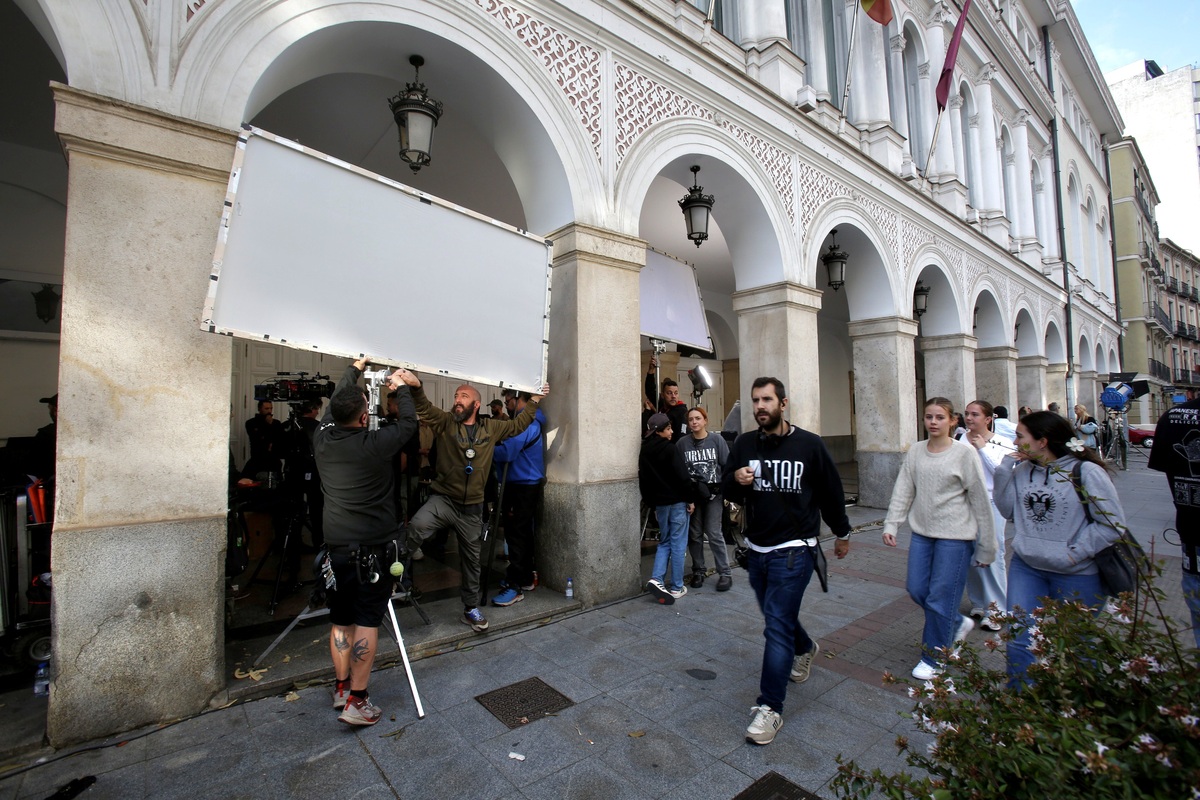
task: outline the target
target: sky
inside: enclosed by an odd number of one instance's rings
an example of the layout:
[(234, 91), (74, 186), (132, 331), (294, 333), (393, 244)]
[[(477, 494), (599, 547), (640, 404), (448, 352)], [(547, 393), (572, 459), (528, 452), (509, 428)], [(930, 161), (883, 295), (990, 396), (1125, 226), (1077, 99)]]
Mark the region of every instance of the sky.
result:
[(1165, 73), (1181, 67), (1200, 64), (1200, 0), (1072, 0), (1073, 6), (1102, 72), (1107, 72), (1139, 60), (1155, 60)]

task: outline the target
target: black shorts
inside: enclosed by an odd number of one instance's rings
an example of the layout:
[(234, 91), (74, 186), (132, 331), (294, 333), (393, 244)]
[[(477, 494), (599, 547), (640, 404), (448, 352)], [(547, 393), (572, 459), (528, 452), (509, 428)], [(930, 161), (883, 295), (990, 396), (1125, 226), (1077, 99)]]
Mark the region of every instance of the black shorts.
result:
[(376, 553), (379, 578), (374, 584), (368, 582), (367, 570), (363, 568), (363, 580), (359, 579), (359, 568), (350, 553), (339, 548), (330, 554), (336, 582), (336, 589), (327, 592), (327, 601), (331, 624), (342, 627), (355, 626), (377, 628), (381, 625), (388, 601), (391, 597), (394, 579), (388, 571), (385, 545), (364, 548)]

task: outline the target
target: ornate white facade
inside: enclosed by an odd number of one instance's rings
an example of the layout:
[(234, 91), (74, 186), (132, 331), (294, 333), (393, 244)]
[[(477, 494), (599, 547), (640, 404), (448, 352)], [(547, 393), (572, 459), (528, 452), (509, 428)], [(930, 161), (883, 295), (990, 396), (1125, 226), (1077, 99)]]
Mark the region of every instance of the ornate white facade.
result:
[[(1067, 0), (980, 0), (972, 9), (936, 146), (934, 91), (958, 10), (944, 3), (898, 2), (889, 27), (858, 19), (847, 119), (839, 113), (854, 3), (843, 0), (726, 0), (715, 28), (693, 3), (514, 0), (255, 1), (17, 0), (67, 78), (53, 88), (56, 134), (67, 154), (63, 326), (58, 358), (60, 413), (55, 553), (56, 614), (80, 620), (54, 633), (59, 674), (49, 716), (52, 740), (63, 742), (194, 710), (222, 689), (219, 553), (224, 543), (227, 440), (244, 415), (227, 400), (258, 365), (239, 345), (196, 331), (237, 128), (246, 121), (540, 234), (555, 242), (554, 302), (551, 317), (547, 506), (555, 534), (538, 559), (552, 587), (575, 575), (587, 604), (637, 591), (636, 427), (644, 352), (638, 336), (638, 279), (646, 244), (696, 261), (714, 340), (713, 366), (726, 388), (712, 403), (723, 410), (760, 374), (778, 375), (789, 388), (792, 420), (824, 435), (841, 461), (857, 461), (862, 503), (884, 505), (902, 454), (916, 439), (920, 398), (942, 393), (961, 405), (979, 396), (1010, 407), (1094, 400), (1108, 372), (1119, 369), (1103, 144), (1121, 125)], [(384, 98), (410, 78), (409, 54), (425, 56), (422, 79), (446, 106), (430, 166), (414, 177), (398, 159)], [(686, 241), (677, 206), (694, 165), (715, 202), (712, 237), (697, 251)], [(164, 676), (179, 667), (205, 676), (185, 693), (166, 686), (130, 706), (151, 668)], [(830, 292), (821, 258), (833, 231), (850, 256), (844, 288)], [(120, 585), (94, 582), (96, 563), (124, 568), (132, 547), (145, 567)], [(96, 676), (132, 651), (149, 667), (129, 681)], [(930, 288), (928, 313), (914, 320), (912, 295), (918, 283)], [(396, 303), (420, 302), (420, 286)]]

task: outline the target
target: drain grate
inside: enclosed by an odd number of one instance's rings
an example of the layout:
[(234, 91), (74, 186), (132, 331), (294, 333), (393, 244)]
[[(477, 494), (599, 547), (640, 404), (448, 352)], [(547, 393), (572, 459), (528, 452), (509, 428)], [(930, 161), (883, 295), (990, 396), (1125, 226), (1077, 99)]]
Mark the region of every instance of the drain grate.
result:
[(498, 719), (510, 728), (516, 728), (575, 705), (570, 699), (551, 687), (539, 678), (534, 677), (478, 696), (474, 698)]
[(756, 781), (735, 797), (734, 800), (820, 800), (818, 796), (791, 782), (773, 770)]

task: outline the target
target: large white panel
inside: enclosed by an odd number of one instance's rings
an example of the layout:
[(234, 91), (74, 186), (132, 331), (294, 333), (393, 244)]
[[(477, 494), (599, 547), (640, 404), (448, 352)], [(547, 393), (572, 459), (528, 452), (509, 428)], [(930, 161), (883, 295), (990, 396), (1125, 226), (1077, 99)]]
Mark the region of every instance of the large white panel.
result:
[(706, 318), (694, 268), (689, 264), (648, 248), (645, 267), (640, 271), (640, 314), (641, 334), (651, 338), (686, 345), (706, 351), (712, 347)]
[(368, 354), (378, 363), (410, 366), (416, 371), (538, 392), (545, 379), (551, 250), (545, 240), (257, 129), (250, 129), (239, 142), (214, 259), (212, 281), (201, 324), (204, 330), (350, 358)]

